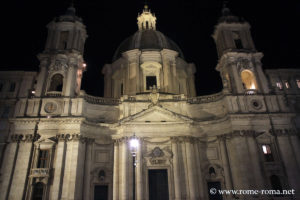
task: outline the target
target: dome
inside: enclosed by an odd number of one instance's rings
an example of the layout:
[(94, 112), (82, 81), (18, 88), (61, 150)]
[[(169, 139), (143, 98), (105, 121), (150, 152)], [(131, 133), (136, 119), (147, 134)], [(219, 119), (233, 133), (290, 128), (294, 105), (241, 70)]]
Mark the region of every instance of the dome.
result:
[(162, 33), (156, 30), (151, 29), (148, 29), (144, 30), (140, 30), (138, 31), (134, 34), (123, 41), (117, 49), (114, 55), (113, 60), (114, 61), (121, 57), (123, 52), (125, 52), (129, 50), (137, 49), (142, 50), (157, 50), (168, 49), (173, 50), (179, 53), (179, 57), (184, 58), (183, 54), (181, 50), (176, 43), (167, 37)]

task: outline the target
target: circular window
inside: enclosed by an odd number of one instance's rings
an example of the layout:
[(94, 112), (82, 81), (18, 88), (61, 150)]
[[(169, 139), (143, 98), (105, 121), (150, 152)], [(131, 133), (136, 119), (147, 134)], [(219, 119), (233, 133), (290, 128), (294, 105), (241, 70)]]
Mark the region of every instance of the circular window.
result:
[(260, 100), (257, 100), (255, 99), (251, 101), (251, 105), (253, 108), (258, 110), (259, 109), (262, 107), (262, 104)]

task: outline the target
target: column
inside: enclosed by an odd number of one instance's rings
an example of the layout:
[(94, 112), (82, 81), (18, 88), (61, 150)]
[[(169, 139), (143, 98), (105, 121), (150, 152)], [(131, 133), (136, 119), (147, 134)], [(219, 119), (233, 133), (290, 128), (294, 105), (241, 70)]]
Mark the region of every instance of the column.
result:
[(296, 135), (291, 135), (290, 138), (290, 140), (292, 144), (292, 146), (294, 150), (294, 152), (298, 166), (299, 171), (300, 169), (299, 169), (300, 167), (300, 153), (299, 155), (300, 150), (299, 137)]
[(3, 156), (4, 156), (3, 162), (1, 170), (1, 174), (0, 191), (0, 200), (8, 199), (7, 198), (7, 197), (11, 183), (12, 176), (13, 176), (16, 159), (18, 152), (18, 147), (19, 145), (17, 141), (10, 141), (12, 142), (8, 144)]
[(118, 200), (119, 198), (119, 167), (119, 144), (118, 140), (115, 140), (114, 143), (114, 156), (113, 173), (113, 200)]
[(19, 149), (17, 159), (15, 164), (15, 168), (11, 185), (8, 199), (14, 199), (19, 200), (17, 199), (22, 199), (25, 194), (26, 190), (25, 186), (28, 178), (28, 168), (29, 170), (31, 164), (30, 159), (32, 151), (32, 140), (30, 139), (26, 141), (22, 141), (19, 145)]
[(82, 199), (83, 183), (83, 174), (85, 155), (85, 144), (80, 141), (80, 136), (76, 135), (75, 134), (67, 144), (66, 158), (63, 182), (62, 195), (62, 200), (73, 200)]
[[(205, 180), (202, 174), (200, 159), (199, 146), (199, 142), (198, 142), (194, 144), (195, 158), (196, 165), (195, 163), (195, 165), (197, 170), (196, 175), (196, 179), (198, 182), (199, 198), (200, 199), (204, 199), (205, 197), (204, 191), (205, 192), (206, 192), (205, 190), (206, 186), (204, 186), (204, 180)], [(206, 180), (205, 183), (206, 185)]]
[(199, 198), (199, 196), (197, 188), (198, 188), (196, 183), (195, 180), (195, 174), (196, 176), (195, 169), (195, 165), (194, 160), (195, 158), (193, 146), (192, 142), (193, 138), (188, 138), (188, 141), (185, 142), (186, 150), (186, 154), (188, 173), (188, 177), (190, 200), (195, 200)]
[(181, 184), (183, 188), (181, 188), (181, 195), (182, 199), (188, 199), (189, 197), (189, 189), (188, 174), (187, 159), (186, 154), (186, 150), (185, 145), (184, 138), (181, 138), (181, 140), (182, 140), (180, 144), (181, 150), (182, 161), (181, 170), (182, 177), (181, 178)]
[(91, 170), (92, 156), (92, 152), (93, 144), (94, 140), (89, 138), (86, 144), (86, 156), (85, 163), (84, 180), (84, 199), (90, 199), (91, 197)]
[(45, 86), (46, 88), (46, 83), (47, 79), (46, 75), (47, 71), (46, 70), (46, 66), (47, 64), (45, 60), (41, 60), (40, 69), (40, 71), (38, 75), (36, 88), (34, 89), (36, 89), (35, 94), (35, 96), (39, 97), (43, 95), (42, 93), (44, 88)]
[(236, 67), (236, 63), (234, 63), (230, 65), (231, 69), (233, 73), (235, 86), (236, 88), (236, 92), (239, 93), (243, 93), (244, 90), (242, 85), (242, 81), (239, 73)]
[[(285, 167), (286, 173), (288, 177), (289, 185), (291, 189), (295, 189), (296, 191), (300, 191), (299, 181), (300, 177), (299, 171), (291, 145), (289, 141), (288, 135), (279, 135), (277, 137), (279, 148), (281, 154), (281, 158), (283, 161)], [(300, 198), (300, 194), (296, 192), (296, 199)]]
[(171, 89), (170, 75), (171, 77), (170, 73), (170, 69), (169, 62), (166, 58), (163, 58), (163, 76), (164, 82), (163, 89), (164, 87), (164, 92), (171, 92), (172, 87)]
[(175, 199), (176, 200), (181, 200), (181, 195), (180, 178), (180, 170), (179, 163), (177, 142), (176, 138), (172, 138), (172, 146), (173, 160), (173, 165), (174, 181)]
[(241, 166), (240, 167), (241, 160), (240, 162), (239, 158), (236, 146), (238, 142), (234, 137), (231, 137), (230, 141), (227, 140), (226, 143), (227, 148), (228, 146), (228, 153), (230, 165), (230, 168), (232, 176), (234, 189), (249, 189), (242, 186), (244, 185), (244, 181), (248, 181), (246, 180), (241, 178), (242, 174), (241, 174), (239, 169)]
[(258, 148), (257, 144), (254, 138), (255, 137), (250, 136), (246, 139), (248, 139), (249, 148), (249, 152), (251, 157), (252, 162), (252, 170), (254, 177), (256, 188), (252, 188), (255, 189), (262, 189), (266, 188), (265, 186), (265, 182), (263, 177), (262, 170), (260, 164), (260, 162)]
[(140, 141), (140, 144), (138, 148), (136, 160), (137, 161), (136, 170), (136, 194), (137, 200), (144, 200), (145, 198), (145, 196), (143, 194), (143, 185), (144, 187), (143, 180), (143, 176), (142, 172), (143, 168), (142, 155), (142, 146), (143, 148), (142, 140), (138, 140)]
[(50, 196), (52, 200), (56, 200), (61, 198), (61, 193), (63, 177), (64, 176), (63, 171), (65, 163), (65, 156), (66, 142), (64, 138), (62, 137), (60, 137), (58, 141), (58, 144), (56, 150), (56, 163), (55, 161), (54, 166), (55, 172), (53, 182), (52, 193)]
[(75, 67), (78, 68), (74, 65), (70, 64), (68, 67), (68, 69), (66, 77), (64, 77), (63, 84), (63, 88), (64, 96), (72, 96), (74, 95), (75, 87), (75, 82), (74, 80), (76, 76), (76, 70), (74, 69)]
[(230, 168), (228, 160), (227, 150), (225, 142), (226, 141), (226, 137), (224, 136), (225, 137), (220, 137), (220, 145), (221, 153), (222, 163), (224, 171), (225, 182), (225, 186), (227, 190), (233, 189), (233, 187), (230, 172)]
[(128, 182), (128, 155), (127, 150), (128, 152), (127, 146), (128, 146), (126, 137), (125, 139), (124, 137), (120, 150), (119, 155), (121, 155), (120, 162), (120, 173), (121, 171), (119, 182), (120, 180), (119, 188), (120, 186), (120, 194), (119, 199), (122, 200), (127, 200), (128, 198), (129, 191)]

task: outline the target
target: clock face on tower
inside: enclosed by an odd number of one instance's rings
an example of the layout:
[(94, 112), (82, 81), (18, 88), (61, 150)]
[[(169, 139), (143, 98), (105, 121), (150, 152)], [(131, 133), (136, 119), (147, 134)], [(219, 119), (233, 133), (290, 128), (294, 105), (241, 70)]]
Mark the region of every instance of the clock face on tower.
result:
[(56, 111), (57, 109), (57, 104), (56, 104), (52, 102), (49, 102), (45, 104), (44, 108), (45, 112), (50, 113), (52, 113)]

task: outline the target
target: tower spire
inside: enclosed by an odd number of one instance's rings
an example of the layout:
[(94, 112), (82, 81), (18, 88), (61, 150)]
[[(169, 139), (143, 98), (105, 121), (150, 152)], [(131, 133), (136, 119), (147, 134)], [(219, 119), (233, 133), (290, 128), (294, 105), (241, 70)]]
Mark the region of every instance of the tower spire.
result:
[(145, 1), (144, 9), (143, 10), (142, 14), (138, 14), (137, 21), (138, 27), (140, 31), (143, 30), (156, 30), (156, 18), (154, 12), (152, 15), (151, 11)]

